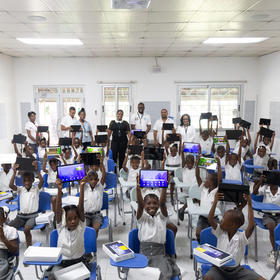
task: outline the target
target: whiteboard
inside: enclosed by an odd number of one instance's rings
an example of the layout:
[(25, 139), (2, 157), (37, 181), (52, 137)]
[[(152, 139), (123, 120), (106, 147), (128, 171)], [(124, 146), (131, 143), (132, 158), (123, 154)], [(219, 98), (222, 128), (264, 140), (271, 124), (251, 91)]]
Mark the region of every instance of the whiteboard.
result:
[(145, 106), (145, 113), (150, 115), (152, 124), (152, 128), (156, 121), (157, 120), (161, 118), (161, 113), (160, 115), (161, 109), (167, 109), (169, 114), (170, 114), (170, 102), (168, 101), (145, 101), (147, 102), (143, 102)]

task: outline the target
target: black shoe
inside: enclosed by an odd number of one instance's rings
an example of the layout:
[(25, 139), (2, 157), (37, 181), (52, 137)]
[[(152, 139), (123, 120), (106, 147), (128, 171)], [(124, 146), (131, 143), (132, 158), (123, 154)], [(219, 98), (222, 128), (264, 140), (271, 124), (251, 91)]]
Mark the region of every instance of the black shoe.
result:
[(175, 206), (174, 199), (171, 199), (171, 205), (174, 207)]
[(184, 221), (184, 213), (185, 209), (183, 207), (179, 209), (178, 212), (179, 219), (182, 221)]

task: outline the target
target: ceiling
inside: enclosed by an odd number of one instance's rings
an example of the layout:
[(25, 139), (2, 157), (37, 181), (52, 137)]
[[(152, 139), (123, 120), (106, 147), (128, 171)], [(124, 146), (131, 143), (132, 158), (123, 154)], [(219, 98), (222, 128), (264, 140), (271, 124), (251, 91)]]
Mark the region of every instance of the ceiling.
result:
[[(114, 57), (141, 56), (184, 56), (188, 57), (199, 56), (260, 56), (280, 50), (280, 0), (153, 0), (147, 10), (112, 10), (110, 0), (0, 0), (0, 52), (15, 57), (29, 56), (80, 57), (99, 57), (110, 56)], [(16, 37), (55, 38), (79, 38), (85, 44), (82, 46), (34, 46), (26, 45), (16, 40)], [(271, 39), (255, 44), (248, 44), (206, 45), (202, 42), (209, 37), (268, 37)], [(43, 22), (36, 22), (29, 20), (29, 16), (44, 16), (47, 20)]]

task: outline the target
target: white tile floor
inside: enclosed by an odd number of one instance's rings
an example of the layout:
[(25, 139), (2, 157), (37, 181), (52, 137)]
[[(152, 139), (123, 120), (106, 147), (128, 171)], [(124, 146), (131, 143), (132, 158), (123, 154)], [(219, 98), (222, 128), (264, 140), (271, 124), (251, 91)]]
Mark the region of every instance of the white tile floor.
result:
[[(270, 279), (274, 271), (272, 265), (267, 262), (267, 254), (271, 249), (269, 239), (268, 232), (260, 229), (258, 229), (259, 261), (257, 262), (254, 261), (254, 237), (251, 238), (249, 248), (249, 265), (258, 273), (267, 279)], [(189, 256), (189, 240), (187, 237), (187, 219), (178, 227), (178, 231), (176, 239), (176, 243), (177, 263), (181, 269), (182, 279), (187, 280), (195, 279), (193, 268), (193, 263)], [(98, 239), (98, 249), (97, 253), (98, 263), (101, 267), (102, 277), (103, 280), (118, 280), (117, 269), (110, 265), (108, 257), (102, 252), (102, 244), (108, 241), (108, 231), (106, 229), (100, 231)], [(120, 216), (117, 216), (117, 227), (113, 227), (114, 240), (121, 240), (127, 243), (128, 233), (130, 229), (130, 219), (129, 215), (126, 215), (126, 225), (122, 226), (122, 221)], [(21, 241), (20, 248), (20, 269), (25, 280), (29, 280), (36, 279), (34, 266), (24, 267), (22, 263), (22, 257), (23, 253), (26, 248), (22, 231), (19, 236)], [(45, 244), (45, 233), (38, 231), (33, 231), (32, 234), (33, 238), (33, 242), (41, 241)], [(176, 214), (169, 205), (170, 208), (173, 214), (170, 218), (172, 222), (177, 223)], [(113, 220), (113, 205), (110, 205), (110, 216)], [(274, 279), (280, 280), (280, 275)], [(128, 207), (128, 203), (126, 203), (126, 207)]]

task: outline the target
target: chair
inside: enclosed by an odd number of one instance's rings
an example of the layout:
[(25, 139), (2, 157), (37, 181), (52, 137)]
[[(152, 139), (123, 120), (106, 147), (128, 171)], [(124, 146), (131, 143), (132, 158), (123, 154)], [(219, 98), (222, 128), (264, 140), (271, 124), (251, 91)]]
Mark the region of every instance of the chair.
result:
[(15, 185), (18, 187), (23, 186), (22, 177), (23, 176), (16, 176), (15, 179)]
[(254, 173), (254, 169), (264, 169), (264, 166), (258, 166), (254, 165), (253, 160), (254, 159), (248, 159), (250, 160), (245, 160), (243, 164), (244, 169), (244, 173), (245, 177), (248, 181), (254, 181), (251, 178), (251, 177)]
[[(171, 257), (175, 257), (176, 253), (175, 248), (174, 234), (171, 230), (167, 229), (166, 232), (166, 237), (165, 250), (166, 254), (170, 256)], [(138, 238), (138, 229), (134, 229), (129, 232), (128, 243), (129, 248), (133, 250), (135, 253), (139, 253), (140, 251), (140, 242)], [(176, 280), (180, 279), (181, 275), (180, 275), (172, 278), (172, 280)]]
[(20, 241), (18, 236), (17, 240), (18, 244), (18, 252), (15, 254), (14, 254), (10, 252), (8, 252), (8, 259), (9, 263), (13, 263), (14, 269), (14, 277), (18, 275), (21, 280), (23, 280), (24, 279), (18, 267), (19, 265), (19, 255)]
[(115, 170), (116, 164), (113, 159), (109, 158), (107, 161), (107, 168), (108, 172), (114, 172)]
[(111, 149), (109, 149), (109, 159), (113, 159), (113, 154)]
[(274, 267), (275, 271), (273, 275), (270, 280), (273, 280), (277, 275), (280, 271), (280, 265), (277, 269), (277, 263), (279, 255), (280, 243), (280, 224), (279, 224), (275, 227), (274, 231), (275, 245), (276, 253), (276, 257)]
[[(196, 256), (194, 256), (193, 262), (195, 273), (196, 280), (201, 278), (200, 276), (204, 277), (207, 273), (210, 268), (211, 268), (212, 264)], [(207, 227), (209, 228), (203, 229), (200, 233), (200, 244), (204, 244), (207, 243), (211, 245), (216, 247), (217, 245), (217, 240), (216, 236), (212, 233), (212, 227)], [(248, 244), (245, 249), (244, 255), (245, 261), (245, 265), (242, 265), (248, 269), (251, 269), (249, 265), (247, 265), (248, 261)], [(192, 241), (192, 250), (197, 247), (199, 246), (199, 245), (198, 241)], [(197, 267), (198, 263), (202, 263), (200, 271)]]
[[(117, 209), (116, 209), (118, 201), (117, 186), (117, 177), (115, 173), (107, 172), (106, 171), (106, 175), (105, 184), (106, 184), (105, 191), (108, 192), (111, 190), (113, 192), (113, 196), (110, 198), (109, 196), (109, 202), (114, 201), (114, 226), (116, 226), (116, 215)], [(118, 207), (119, 209), (119, 204)]]
[[(51, 198), (50, 194), (47, 193), (42, 191), (42, 192), (39, 193), (39, 204), (38, 213), (45, 212), (43, 211), (51, 210)], [(46, 224), (38, 224), (40, 225), (35, 225), (33, 229), (31, 230), (42, 230), (48, 225)], [(48, 232), (46, 232), (46, 244), (48, 244)], [(18, 209), (20, 209), (20, 200), (18, 197)], [(22, 227), (17, 230), (19, 231), (23, 231), (24, 229), (24, 227)]]

